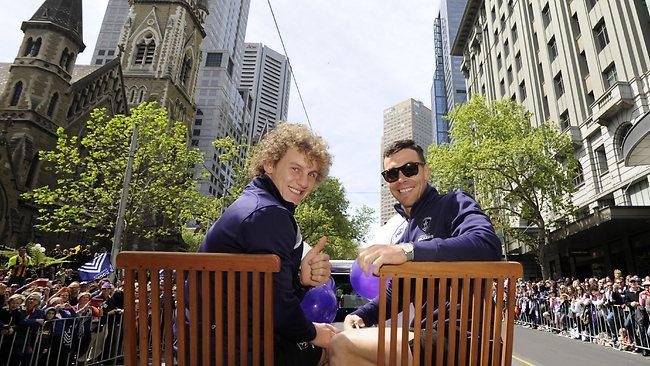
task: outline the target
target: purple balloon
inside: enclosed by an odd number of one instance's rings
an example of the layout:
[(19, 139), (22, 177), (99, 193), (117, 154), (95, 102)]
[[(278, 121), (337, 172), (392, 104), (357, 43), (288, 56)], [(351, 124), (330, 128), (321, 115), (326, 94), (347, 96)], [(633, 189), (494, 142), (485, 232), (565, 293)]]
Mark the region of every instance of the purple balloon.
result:
[(338, 303), (335, 295), (327, 283), (325, 284), (311, 289), (306, 293), (301, 302), (301, 307), (308, 320), (319, 323), (331, 323), (336, 316), (338, 309)]
[(358, 294), (367, 298), (372, 299), (379, 295), (380, 278), (372, 274), (372, 266), (371, 266), (369, 275), (366, 275), (363, 271), (358, 265), (356, 259), (352, 265), (350, 272), (350, 282), (353, 288)]
[(336, 284), (333, 277), (334, 276), (330, 276), (326, 284), (327, 285), (331, 288), (334, 293), (336, 293)]

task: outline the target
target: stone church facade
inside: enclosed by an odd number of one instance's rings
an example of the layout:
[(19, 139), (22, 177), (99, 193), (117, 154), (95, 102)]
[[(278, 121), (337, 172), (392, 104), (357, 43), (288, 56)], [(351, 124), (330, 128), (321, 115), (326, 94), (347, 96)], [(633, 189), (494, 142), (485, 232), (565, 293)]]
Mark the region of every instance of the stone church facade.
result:
[(42, 236), (34, 231), (36, 207), (22, 198), (22, 194), (36, 187), (52, 183), (57, 178), (44, 170), (38, 156), (39, 151), (55, 149), (56, 143), (56, 130), (61, 127), (69, 134), (83, 135), (88, 117), (94, 108), (106, 108), (110, 115), (127, 114), (130, 107), (144, 101), (156, 101), (168, 110), (172, 119), (182, 121), (189, 127), (195, 112), (193, 97), (200, 57), (199, 45), (205, 36), (203, 24), (207, 11), (205, 0), (130, 0), (131, 11), (122, 33), (122, 52), (117, 58), (101, 66), (76, 65), (77, 56), (85, 49), (82, 30), (82, 0), (45, 0), (32, 18), (22, 23), (23, 41), (13, 63), (0, 65), (0, 244), (8, 246), (22, 245), (31, 241), (56, 242), (72, 238)]

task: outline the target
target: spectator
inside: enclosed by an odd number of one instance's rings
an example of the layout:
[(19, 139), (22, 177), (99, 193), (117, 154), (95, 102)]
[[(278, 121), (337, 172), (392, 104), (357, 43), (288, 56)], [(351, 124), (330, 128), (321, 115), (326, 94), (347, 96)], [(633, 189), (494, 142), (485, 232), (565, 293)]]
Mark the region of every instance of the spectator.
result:
[(638, 342), (638, 335), (636, 332), (637, 327), (642, 325), (644, 315), (640, 306), (639, 305), (639, 295), (641, 291), (638, 283), (640, 279), (636, 276), (634, 276), (629, 278), (629, 287), (624, 295), (625, 304), (629, 311), (626, 316), (624, 326), (628, 331), (628, 333), (634, 342)]
[(635, 347), (630, 337), (627, 329), (625, 328), (620, 328), (618, 333), (619, 341), (618, 349), (624, 351), (634, 351)]
[(17, 284), (22, 287), (28, 274), (28, 267), (32, 266), (33, 262), (31, 257), (27, 255), (26, 247), (19, 247), (17, 255), (10, 257), (6, 268), (10, 269), (10, 275), (9, 284)]
[(23, 358), (22, 347), (22, 339), (17, 337), (19, 327), (23, 326), (24, 318), (24, 314), (20, 308), (25, 299), (24, 295), (14, 294), (7, 301), (7, 305), (0, 310), (0, 336), (1, 340), (0, 347), (0, 359), (8, 361), (8, 365), (19, 364)]

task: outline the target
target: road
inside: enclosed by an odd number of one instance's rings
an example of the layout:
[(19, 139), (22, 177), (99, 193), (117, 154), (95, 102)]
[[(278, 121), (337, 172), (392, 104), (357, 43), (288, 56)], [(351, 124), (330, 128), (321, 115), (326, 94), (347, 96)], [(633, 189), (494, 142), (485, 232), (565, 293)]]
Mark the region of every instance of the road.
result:
[(518, 366), (555, 366), (564, 365), (579, 366), (614, 365), (618, 366), (629, 365), (650, 365), (650, 357), (644, 357), (640, 354), (636, 353), (621, 352), (612, 348), (568, 338), (542, 331), (516, 326), (514, 338), (513, 365)]

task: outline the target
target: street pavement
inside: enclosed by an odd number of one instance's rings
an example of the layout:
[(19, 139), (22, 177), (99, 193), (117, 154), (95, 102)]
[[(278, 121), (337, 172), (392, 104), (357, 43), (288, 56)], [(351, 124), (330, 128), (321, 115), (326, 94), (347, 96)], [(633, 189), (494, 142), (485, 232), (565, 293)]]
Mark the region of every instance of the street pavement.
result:
[(618, 366), (629, 365), (650, 365), (650, 357), (644, 357), (638, 353), (623, 352), (612, 348), (568, 338), (543, 331), (535, 330), (519, 326), (515, 326), (513, 357), (513, 366), (558, 366), (562, 365), (579, 366), (614, 365)]

